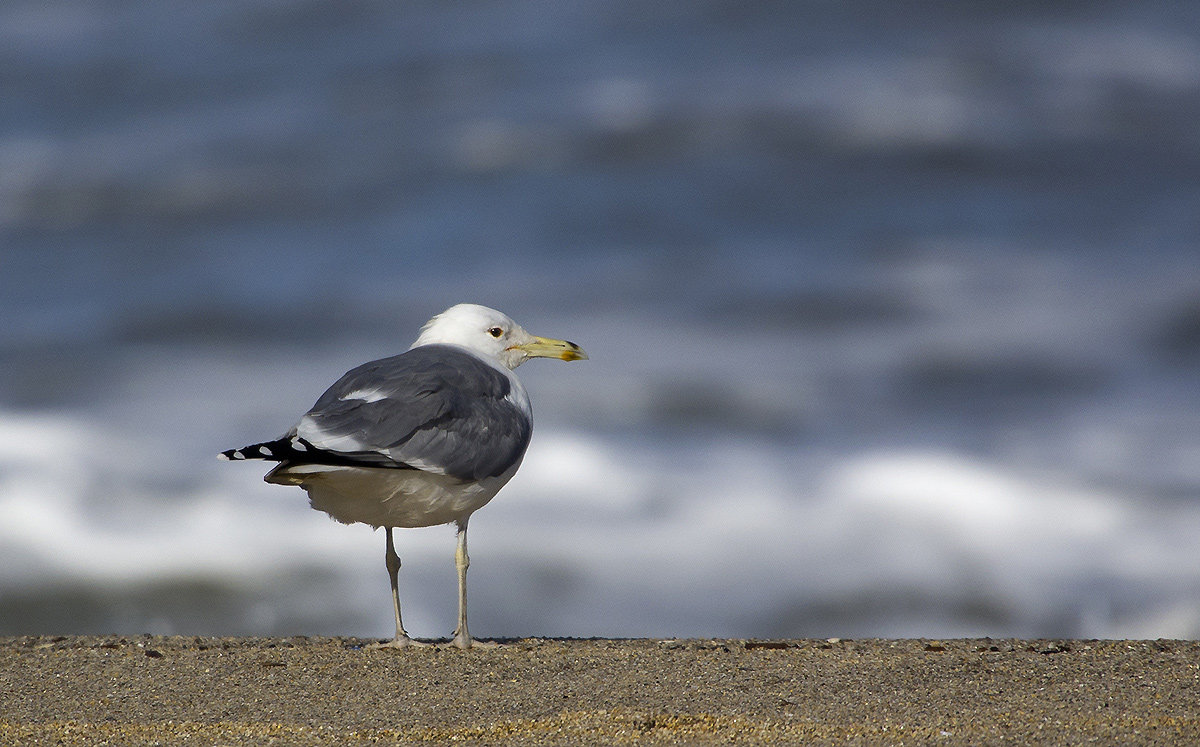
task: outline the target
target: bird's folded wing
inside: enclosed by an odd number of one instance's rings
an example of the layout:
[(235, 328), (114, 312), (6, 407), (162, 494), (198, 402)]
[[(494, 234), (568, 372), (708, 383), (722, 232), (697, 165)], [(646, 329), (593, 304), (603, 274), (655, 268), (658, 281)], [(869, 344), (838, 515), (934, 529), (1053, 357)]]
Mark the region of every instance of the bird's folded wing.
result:
[(393, 357), (368, 363), (350, 371), (326, 391), (290, 434), (317, 450), (378, 467), (382, 458), (397, 464), (470, 481), (501, 475), (520, 460), (532, 434), (529, 418), (508, 399), (512, 384), (504, 374), (470, 354), (448, 345), (425, 345)]

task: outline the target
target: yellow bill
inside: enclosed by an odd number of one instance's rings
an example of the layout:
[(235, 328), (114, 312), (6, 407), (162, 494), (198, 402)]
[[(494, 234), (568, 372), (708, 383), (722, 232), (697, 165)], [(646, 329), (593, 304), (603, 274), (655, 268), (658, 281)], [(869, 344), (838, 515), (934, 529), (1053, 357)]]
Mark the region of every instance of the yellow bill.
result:
[(577, 344), (568, 341), (534, 336), (532, 341), (513, 346), (513, 348), (523, 351), (529, 357), (536, 357), (553, 358), (568, 361), (583, 360), (588, 359), (587, 355)]

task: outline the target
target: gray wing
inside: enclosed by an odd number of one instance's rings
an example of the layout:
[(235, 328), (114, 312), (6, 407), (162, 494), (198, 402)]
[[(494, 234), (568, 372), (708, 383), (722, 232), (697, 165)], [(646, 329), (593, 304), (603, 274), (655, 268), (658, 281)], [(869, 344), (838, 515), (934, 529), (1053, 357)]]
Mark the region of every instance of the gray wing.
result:
[(289, 434), (314, 451), (310, 461), (321, 462), (328, 456), (336, 463), (357, 463), (367, 466), (407, 467), (444, 474), (468, 481), (502, 474), (523, 457), (531, 435), (531, 420), (506, 398), (513, 387), (507, 376), (472, 355), (451, 346), (427, 345), (355, 368), (329, 388)]

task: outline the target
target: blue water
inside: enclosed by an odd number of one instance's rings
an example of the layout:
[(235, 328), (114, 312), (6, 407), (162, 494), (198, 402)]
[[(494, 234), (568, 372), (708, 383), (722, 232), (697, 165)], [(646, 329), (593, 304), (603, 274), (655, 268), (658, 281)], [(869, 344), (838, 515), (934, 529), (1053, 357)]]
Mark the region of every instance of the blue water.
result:
[[(1200, 635), (1200, 12), (1189, 2), (1033, 4), (891, 3), (280, 3), (18, 3), (0, 6), (0, 632), (389, 633), (382, 537), (311, 512), (301, 492), (262, 484), (260, 468), (216, 463), (216, 451), (280, 434), (348, 367), (407, 348), (426, 318), (460, 300), (499, 307), (535, 333), (579, 341), (592, 360), (567, 366), (539, 361), (520, 369), (534, 402), (538, 429), (521, 474), (472, 522), (472, 631), (484, 636)], [(416, 635), (447, 635), (453, 625), (452, 534), (445, 528), (400, 533), (406, 615)]]

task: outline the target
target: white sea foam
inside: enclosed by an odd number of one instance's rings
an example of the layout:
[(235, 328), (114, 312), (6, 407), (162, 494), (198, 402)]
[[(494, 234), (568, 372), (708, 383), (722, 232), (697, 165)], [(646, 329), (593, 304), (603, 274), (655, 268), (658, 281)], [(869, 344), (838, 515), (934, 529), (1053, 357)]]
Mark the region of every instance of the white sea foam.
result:
[[(868, 601), (846, 628), (868, 634), (1014, 634), (1042, 630), (1051, 618), (1085, 635), (1195, 635), (1200, 621), (1190, 595), (1200, 584), (1200, 512), (1185, 506), (1149, 506), (1060, 481), (1019, 474), (982, 460), (946, 452), (894, 451), (848, 454), (816, 462), (803, 452), (773, 442), (708, 441), (671, 452), (560, 429), (542, 429), (516, 479), (472, 523), (472, 611), (481, 632), (496, 635), (683, 635), (826, 634), (828, 625), (806, 608)], [(388, 621), (380, 536), (363, 527), (343, 527), (308, 509), (302, 493), (262, 484), (263, 463), (206, 464), (173, 495), (163, 495), (149, 443), (60, 417), (0, 417), (0, 546), (6, 561), (0, 591), (77, 582), (128, 587), (202, 578), (254, 589), (264, 597), (247, 618), (288, 633), (287, 595), (303, 595), (328, 614), (310, 614), (305, 632), (386, 634)], [(436, 635), (452, 617), (452, 537), (448, 528), (400, 532), (410, 626)], [(980, 597), (1000, 601), (995, 619), (957, 620), (945, 611)], [(903, 590), (930, 603), (928, 611), (889, 608), (888, 591)], [(295, 587), (308, 568), (328, 575), (318, 594)], [(168, 628), (187, 631), (188, 620), (175, 620)]]

